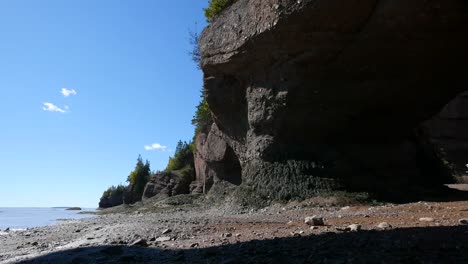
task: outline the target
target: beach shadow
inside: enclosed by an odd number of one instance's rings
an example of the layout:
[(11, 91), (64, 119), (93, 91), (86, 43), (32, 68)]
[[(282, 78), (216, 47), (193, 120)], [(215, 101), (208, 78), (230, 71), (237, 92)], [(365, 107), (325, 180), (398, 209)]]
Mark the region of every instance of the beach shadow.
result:
[(207, 248), (179, 250), (168, 250), (157, 248), (129, 247), (125, 246), (105, 246), (80, 248), (53, 253), (24, 261), (19, 263), (468, 263), (468, 226), (458, 226), (454, 227), (433, 227), (396, 229), (387, 231), (364, 231), (356, 233), (329, 233), (299, 237), (280, 238), (268, 240), (257, 240)]

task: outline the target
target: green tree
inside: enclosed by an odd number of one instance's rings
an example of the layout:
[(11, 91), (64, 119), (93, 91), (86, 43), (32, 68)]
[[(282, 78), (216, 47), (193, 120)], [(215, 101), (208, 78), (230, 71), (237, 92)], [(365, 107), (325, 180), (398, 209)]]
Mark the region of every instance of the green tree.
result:
[(195, 127), (195, 133), (194, 138), (197, 138), (196, 137), (200, 131), (205, 130), (206, 130), (211, 126), (213, 122), (213, 118), (207, 102), (202, 91), (201, 95), (201, 99), (198, 105), (197, 104), (195, 115), (193, 116), (192, 123)]
[(147, 182), (148, 182), (150, 175), (151, 171), (150, 170), (150, 165), (148, 159), (144, 164), (140, 154), (137, 160), (137, 163), (134, 170), (131, 172), (127, 179), (132, 189), (131, 191), (137, 196), (137, 197), (142, 195)]
[(207, 18), (207, 22), (211, 22), (217, 15), (227, 7), (237, 1), (238, 0), (210, 0), (209, 3), (208, 7), (205, 9), (204, 9), (206, 20)]
[(169, 161), (167, 166), (165, 170), (167, 172), (175, 170), (179, 170), (189, 165), (193, 167), (193, 143), (182, 142), (181, 140), (178, 141), (174, 156), (169, 158)]

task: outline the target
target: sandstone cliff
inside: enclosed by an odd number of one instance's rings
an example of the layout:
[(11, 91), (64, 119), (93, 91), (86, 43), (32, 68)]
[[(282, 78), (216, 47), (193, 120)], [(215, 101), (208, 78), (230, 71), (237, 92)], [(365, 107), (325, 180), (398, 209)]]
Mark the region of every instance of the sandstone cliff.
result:
[(205, 190), (218, 181), (243, 186), (266, 198), (273, 199), (303, 198), (331, 190), (367, 191), (387, 197), (396, 198), (417, 188), (439, 186), (450, 179), (443, 176), (443, 165), (426, 135), (420, 132), (420, 124), (437, 114), (447, 102), (466, 89), (468, 48), (468, 2), (460, 0), (425, 1), (387, 0), (342, 1), (334, 0), (239, 0), (218, 16), (203, 32), (200, 43), (206, 98), (214, 117), (215, 125), (197, 138), (197, 183), (202, 182)]

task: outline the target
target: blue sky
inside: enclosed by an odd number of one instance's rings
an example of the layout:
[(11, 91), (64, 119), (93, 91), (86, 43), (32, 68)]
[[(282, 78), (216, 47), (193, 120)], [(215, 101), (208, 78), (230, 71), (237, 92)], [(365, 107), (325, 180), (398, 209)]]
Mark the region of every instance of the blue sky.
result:
[(189, 29), (194, 29), (197, 22), (199, 31), (206, 25), (202, 10), (209, 2), (203, 0), (167, 1), (143, 0), (134, 1), (94, 0), (65, 1), (60, 0), (16, 0), (0, 2), (0, 93), (2, 100), (0, 107), (0, 207), (13, 206), (71, 206), (96, 207), (102, 193), (108, 186), (123, 183), (135, 164), (139, 154), (150, 161), (152, 170), (163, 169), (178, 140), (191, 140), (194, 129), (190, 122), (198, 102), (202, 85), (202, 74), (190, 59)]

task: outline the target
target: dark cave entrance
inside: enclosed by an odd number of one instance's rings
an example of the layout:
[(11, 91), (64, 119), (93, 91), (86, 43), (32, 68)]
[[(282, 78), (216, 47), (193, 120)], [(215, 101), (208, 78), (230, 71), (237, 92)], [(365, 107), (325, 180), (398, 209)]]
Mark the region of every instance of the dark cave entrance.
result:
[(224, 161), (224, 180), (234, 185), (235, 185), (239, 186), (242, 182), (242, 171), (239, 159), (233, 150), (233, 149), (228, 146), (226, 150)]

